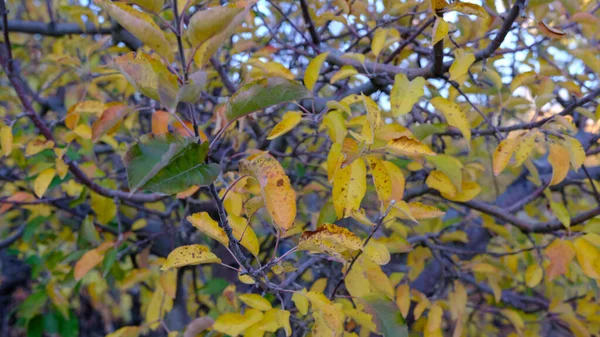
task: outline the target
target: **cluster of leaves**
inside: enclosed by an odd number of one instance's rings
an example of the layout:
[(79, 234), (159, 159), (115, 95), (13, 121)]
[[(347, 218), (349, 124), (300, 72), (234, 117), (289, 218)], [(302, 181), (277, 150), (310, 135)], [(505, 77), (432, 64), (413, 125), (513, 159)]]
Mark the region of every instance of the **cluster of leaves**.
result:
[(559, 335), (592, 336), (600, 333), (597, 281), (600, 277), (600, 108), (599, 5), (591, 1), (531, 1), (359, 0), (240, 1), (144, 0), (77, 2), (47, 1), (45, 7), (27, 0), (7, 4), (0, 0), (2, 20), (0, 96), (0, 231), (0, 308), (0, 333), (41, 335), (133, 337), (148, 335), (194, 336), (302, 336), (323, 337), (382, 336)]

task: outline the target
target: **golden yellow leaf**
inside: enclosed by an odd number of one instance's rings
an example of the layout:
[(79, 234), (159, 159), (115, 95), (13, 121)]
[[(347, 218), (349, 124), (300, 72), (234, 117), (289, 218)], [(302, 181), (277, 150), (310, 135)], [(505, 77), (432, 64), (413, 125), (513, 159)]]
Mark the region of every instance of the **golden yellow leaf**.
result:
[(332, 224), (323, 224), (314, 231), (305, 231), (302, 235), (297, 246), (299, 251), (306, 250), (324, 253), (335, 257), (342, 258), (341, 254), (347, 251), (353, 251), (362, 249), (362, 241), (356, 235), (345, 228)]
[(465, 139), (470, 142), (471, 138), (471, 134), (470, 125), (466, 114), (457, 104), (446, 99), (441, 97), (435, 97), (430, 101), (433, 106), (438, 110), (442, 112), (447, 121), (448, 125), (455, 127), (460, 130)]
[(425, 182), (428, 186), (437, 190), (444, 194), (454, 197), (458, 193), (457, 189), (450, 179), (443, 172), (438, 170), (433, 170), (428, 176)]
[(274, 139), (290, 131), (302, 121), (302, 113), (299, 111), (290, 111), (285, 113), (282, 119), (278, 124), (274, 126), (272, 130), (266, 139), (270, 140)]
[(122, 327), (115, 331), (111, 333), (106, 335), (105, 337), (135, 337), (139, 336), (140, 331), (140, 327), (138, 326), (124, 326), (126, 327)]
[(356, 160), (351, 164), (337, 170), (334, 176), (332, 193), (333, 201), (337, 217), (339, 219), (351, 216), (356, 211), (360, 209), (361, 202), (366, 192), (366, 168), (365, 163), (361, 160)]
[(374, 240), (370, 240), (368, 244), (364, 247), (363, 252), (370, 260), (379, 265), (385, 265), (390, 262), (391, 257), (390, 253), (388, 249), (385, 245)]
[[(373, 156), (367, 156), (367, 160), (371, 173), (375, 187), (377, 193), (380, 200), (385, 207), (391, 199), (392, 191), (393, 187), (391, 178), (386, 167), (381, 160)], [(404, 187), (402, 185), (402, 190)]]
[(312, 91), (319, 77), (320, 71), (323, 64), (330, 52), (326, 52), (320, 54), (310, 61), (305, 71), (304, 76), (304, 83), (308, 90)]
[(600, 252), (597, 247), (590, 243), (590, 242), (581, 236), (573, 241), (573, 246), (576, 254), (577, 260), (583, 271), (585, 275), (591, 278), (596, 279), (600, 279), (600, 270), (596, 266), (596, 262), (600, 256)]
[(530, 288), (534, 288), (535, 287), (541, 282), (543, 275), (543, 269), (537, 264), (532, 264), (526, 269), (525, 274), (525, 281), (526, 285)]
[(332, 336), (339, 336), (343, 331), (344, 315), (340, 304), (333, 304), (323, 293), (311, 292), (307, 292), (306, 294), (312, 306), (314, 312), (313, 315), (316, 321), (320, 321), (325, 324), (327, 328), (333, 332)]
[(161, 326), (160, 322), (164, 317), (166, 313), (170, 311), (173, 307), (173, 299), (169, 296), (167, 296), (164, 290), (160, 284), (157, 284), (156, 288), (154, 292), (146, 310), (145, 319), (146, 324), (150, 327), (151, 330), (155, 330)]
[(168, 254), (167, 260), (160, 269), (162, 270), (166, 270), (183, 266), (213, 263), (219, 263), (222, 261), (216, 256), (205, 246), (197, 244), (182, 246), (176, 248)]
[(173, 54), (171, 46), (164, 33), (154, 21), (151, 16), (132, 7), (126, 4), (117, 2), (113, 2), (105, 0), (95, 0), (95, 4), (105, 10), (113, 19), (139, 39), (146, 45), (150, 47), (160, 55), (169, 61), (173, 61)]
[(568, 149), (569, 153), (570, 162), (574, 170), (577, 171), (583, 164), (586, 158), (586, 154), (584, 149), (581, 143), (576, 138), (568, 136), (563, 136), (564, 138), (562, 145)]
[(430, 0), (430, 3), (432, 11), (437, 15), (437, 11), (443, 10), (449, 6), (448, 2), (445, 0)]
[(471, 200), (477, 196), (481, 191), (481, 186), (477, 182), (471, 181), (463, 181), (462, 189), (453, 196), (442, 192), (442, 196), (447, 199), (452, 201), (461, 202), (466, 202)]
[(391, 162), (387, 161), (382, 161), (387, 171), (387, 173), (390, 179), (391, 185), (391, 194), (389, 200), (401, 201), (403, 197), (405, 188), (405, 178), (401, 170), (398, 166)]
[(294, 303), (300, 314), (305, 315), (308, 313), (309, 303), (308, 297), (306, 295), (307, 292), (305, 288), (301, 290), (303, 291), (298, 291), (294, 292), (292, 296), (292, 300)]
[(394, 79), (394, 84), (390, 93), (390, 103), (391, 111), (394, 116), (400, 116), (406, 114), (411, 111), (415, 103), (417, 103), (424, 94), (425, 79), (422, 77), (418, 77), (410, 81), (405, 74), (397, 74)]
[(323, 119), (322, 125), (327, 127), (329, 136), (331, 140), (335, 143), (343, 144), (343, 143), (348, 132), (347, 128), (345, 124), (345, 119), (340, 111), (330, 111)]
[(502, 311), (501, 309), (501, 314), (509, 320), (519, 335), (521, 334), (525, 327), (525, 324), (522, 317), (521, 317), (517, 311), (510, 309), (503, 309)]
[(411, 156), (422, 155), (437, 155), (428, 146), (415, 139), (410, 138), (403, 136), (389, 141), (386, 147), (391, 151), (398, 154)]
[(333, 84), (339, 81), (350, 77), (356, 74), (358, 74), (358, 71), (353, 66), (349, 65), (344, 65), (340, 70), (333, 75), (330, 80), (330, 84)]
[(195, 227), (208, 236), (216, 240), (222, 244), (226, 247), (230, 246), (229, 245), (229, 240), (225, 232), (219, 225), (216, 221), (211, 218), (207, 212), (202, 212), (196, 213), (187, 217), (187, 220)]
[(74, 275), (74, 279), (77, 281), (81, 280), (88, 272), (101, 262), (104, 258), (104, 254), (108, 249), (113, 247), (115, 243), (109, 242), (103, 242), (100, 246), (85, 253), (76, 263), (73, 270)]
[(501, 141), (495, 150), (492, 159), (493, 172), (495, 176), (498, 176), (505, 168), (509, 162), (519, 143), (519, 139), (515, 138), (508, 138)]
[(257, 294), (242, 294), (238, 296), (238, 297), (241, 301), (250, 307), (263, 311), (271, 310), (272, 306), (270, 302), (262, 296)]
[(439, 171), (443, 172), (451, 181), (458, 191), (462, 188), (463, 174), (463, 165), (460, 160), (452, 156), (444, 154), (437, 154), (439, 155), (426, 157), (426, 161), (433, 163)]
[(241, 245), (247, 249), (253, 256), (258, 256), (260, 247), (258, 240), (254, 231), (245, 218), (237, 216), (230, 214), (228, 217), (229, 223), (232, 229), (234, 237), (239, 240)]
[(409, 284), (405, 283), (398, 286), (396, 290), (396, 303), (403, 317), (406, 318), (408, 314), (410, 307), (411, 298), (410, 297), (410, 289)]
[(116, 216), (117, 212), (117, 207), (114, 200), (103, 196), (94, 192), (91, 192), (91, 205), (92, 209), (96, 215), (98, 221), (102, 224), (107, 224)]
[(166, 294), (173, 299), (175, 299), (177, 290), (177, 272), (174, 268), (166, 271), (162, 272), (159, 278), (159, 282), (165, 293)]
[(371, 50), (376, 57), (378, 57), (382, 50), (385, 45), (387, 33), (387, 30), (386, 30), (382, 28), (377, 28), (374, 33), (373, 36), (371, 43)]
[(442, 18), (444, 17), (436, 17), (436, 20), (433, 29), (434, 34), (433, 35), (432, 41), (432, 45), (434, 45), (441, 41), (448, 35), (449, 29), (449, 24)]
[(13, 145), (13, 140), (12, 127), (7, 125), (2, 124), (1, 126), (0, 124), (0, 147), (2, 148), (2, 152), (4, 156), (8, 156), (12, 153)]
[(451, 6), (451, 10), (456, 11), (468, 15), (474, 15), (483, 19), (488, 19), (489, 15), (485, 9), (481, 6), (476, 4), (459, 1), (457, 1)]
[(334, 179), (335, 174), (342, 164), (346, 156), (342, 152), (342, 144), (338, 143), (333, 143), (327, 157), (327, 165), (328, 181), (330, 182)]
[(529, 158), (534, 149), (537, 135), (537, 131), (531, 131), (526, 133), (513, 142), (517, 143), (516, 144), (516, 148), (514, 150), (515, 166), (520, 166), (523, 162)]
[(431, 336), (429, 337), (438, 336), (442, 337), (441, 331), (441, 327), (443, 311), (439, 304), (435, 302), (429, 310), (428, 316), (427, 323), (425, 327), (425, 332), (424, 336)]
[(296, 216), (296, 193), (292, 188), (289, 179), (280, 163), (268, 153), (263, 153), (249, 157), (247, 160), (240, 161), (240, 172), (249, 174), (258, 180), (266, 206), (275, 226), (284, 233), (293, 226)]
[(216, 320), (213, 326), (214, 330), (234, 337), (238, 336), (251, 326), (260, 321), (263, 317), (263, 313), (258, 310), (250, 308), (244, 314), (236, 313), (228, 313), (220, 315)]
[(34, 182), (34, 192), (38, 198), (42, 198), (48, 188), (54, 177), (56, 172), (54, 168), (47, 168), (40, 173), (36, 178)]
[(25, 156), (31, 156), (36, 154), (46, 149), (52, 149), (55, 145), (53, 141), (46, 140), (42, 140), (38, 138), (33, 140), (28, 143), (25, 152)]
[(561, 145), (557, 143), (550, 143), (549, 148), (550, 148), (549, 152), (548, 160), (551, 165), (553, 169), (551, 183), (550, 181), (550, 186), (555, 185), (561, 182), (567, 176), (569, 169), (569, 162), (570, 154), (568, 149)]
[(467, 74), (468, 71), (471, 65), (475, 62), (475, 58), (474, 54), (465, 52), (463, 49), (457, 49), (455, 52), (455, 59), (451, 66), (449, 70), (450, 76), (449, 80), (456, 80)]

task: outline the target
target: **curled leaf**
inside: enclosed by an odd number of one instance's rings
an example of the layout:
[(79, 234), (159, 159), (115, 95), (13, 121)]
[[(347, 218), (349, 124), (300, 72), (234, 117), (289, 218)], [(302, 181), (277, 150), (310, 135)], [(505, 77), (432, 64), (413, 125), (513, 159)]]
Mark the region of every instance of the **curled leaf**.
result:
[(197, 244), (191, 245), (181, 246), (170, 252), (165, 263), (161, 268), (161, 270), (166, 270), (183, 266), (213, 263), (219, 263), (222, 261), (205, 246)]

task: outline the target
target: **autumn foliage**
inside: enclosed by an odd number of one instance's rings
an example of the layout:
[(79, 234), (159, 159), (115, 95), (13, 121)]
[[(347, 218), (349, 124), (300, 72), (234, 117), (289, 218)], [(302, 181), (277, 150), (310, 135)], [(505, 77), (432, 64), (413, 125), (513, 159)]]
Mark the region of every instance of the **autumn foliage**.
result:
[(600, 4), (585, 0), (424, 0), (182, 0), (0, 1), (0, 279), (0, 336), (223, 337), (513, 336), (595, 336), (600, 334), (600, 103)]

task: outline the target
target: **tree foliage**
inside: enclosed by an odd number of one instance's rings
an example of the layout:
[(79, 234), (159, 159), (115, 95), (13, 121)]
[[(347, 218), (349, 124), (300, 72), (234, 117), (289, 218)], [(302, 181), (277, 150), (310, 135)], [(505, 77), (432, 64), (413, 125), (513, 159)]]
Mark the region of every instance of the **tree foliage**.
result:
[(0, 1), (2, 40), (0, 47), (0, 333), (4, 336), (185, 336), (308, 336), (317, 337), (418, 336), (590, 336), (600, 334), (598, 280), (600, 276), (600, 58), (600, 5), (597, 1), (487, 0), (478, 1), (414, 0), (250, 0)]

